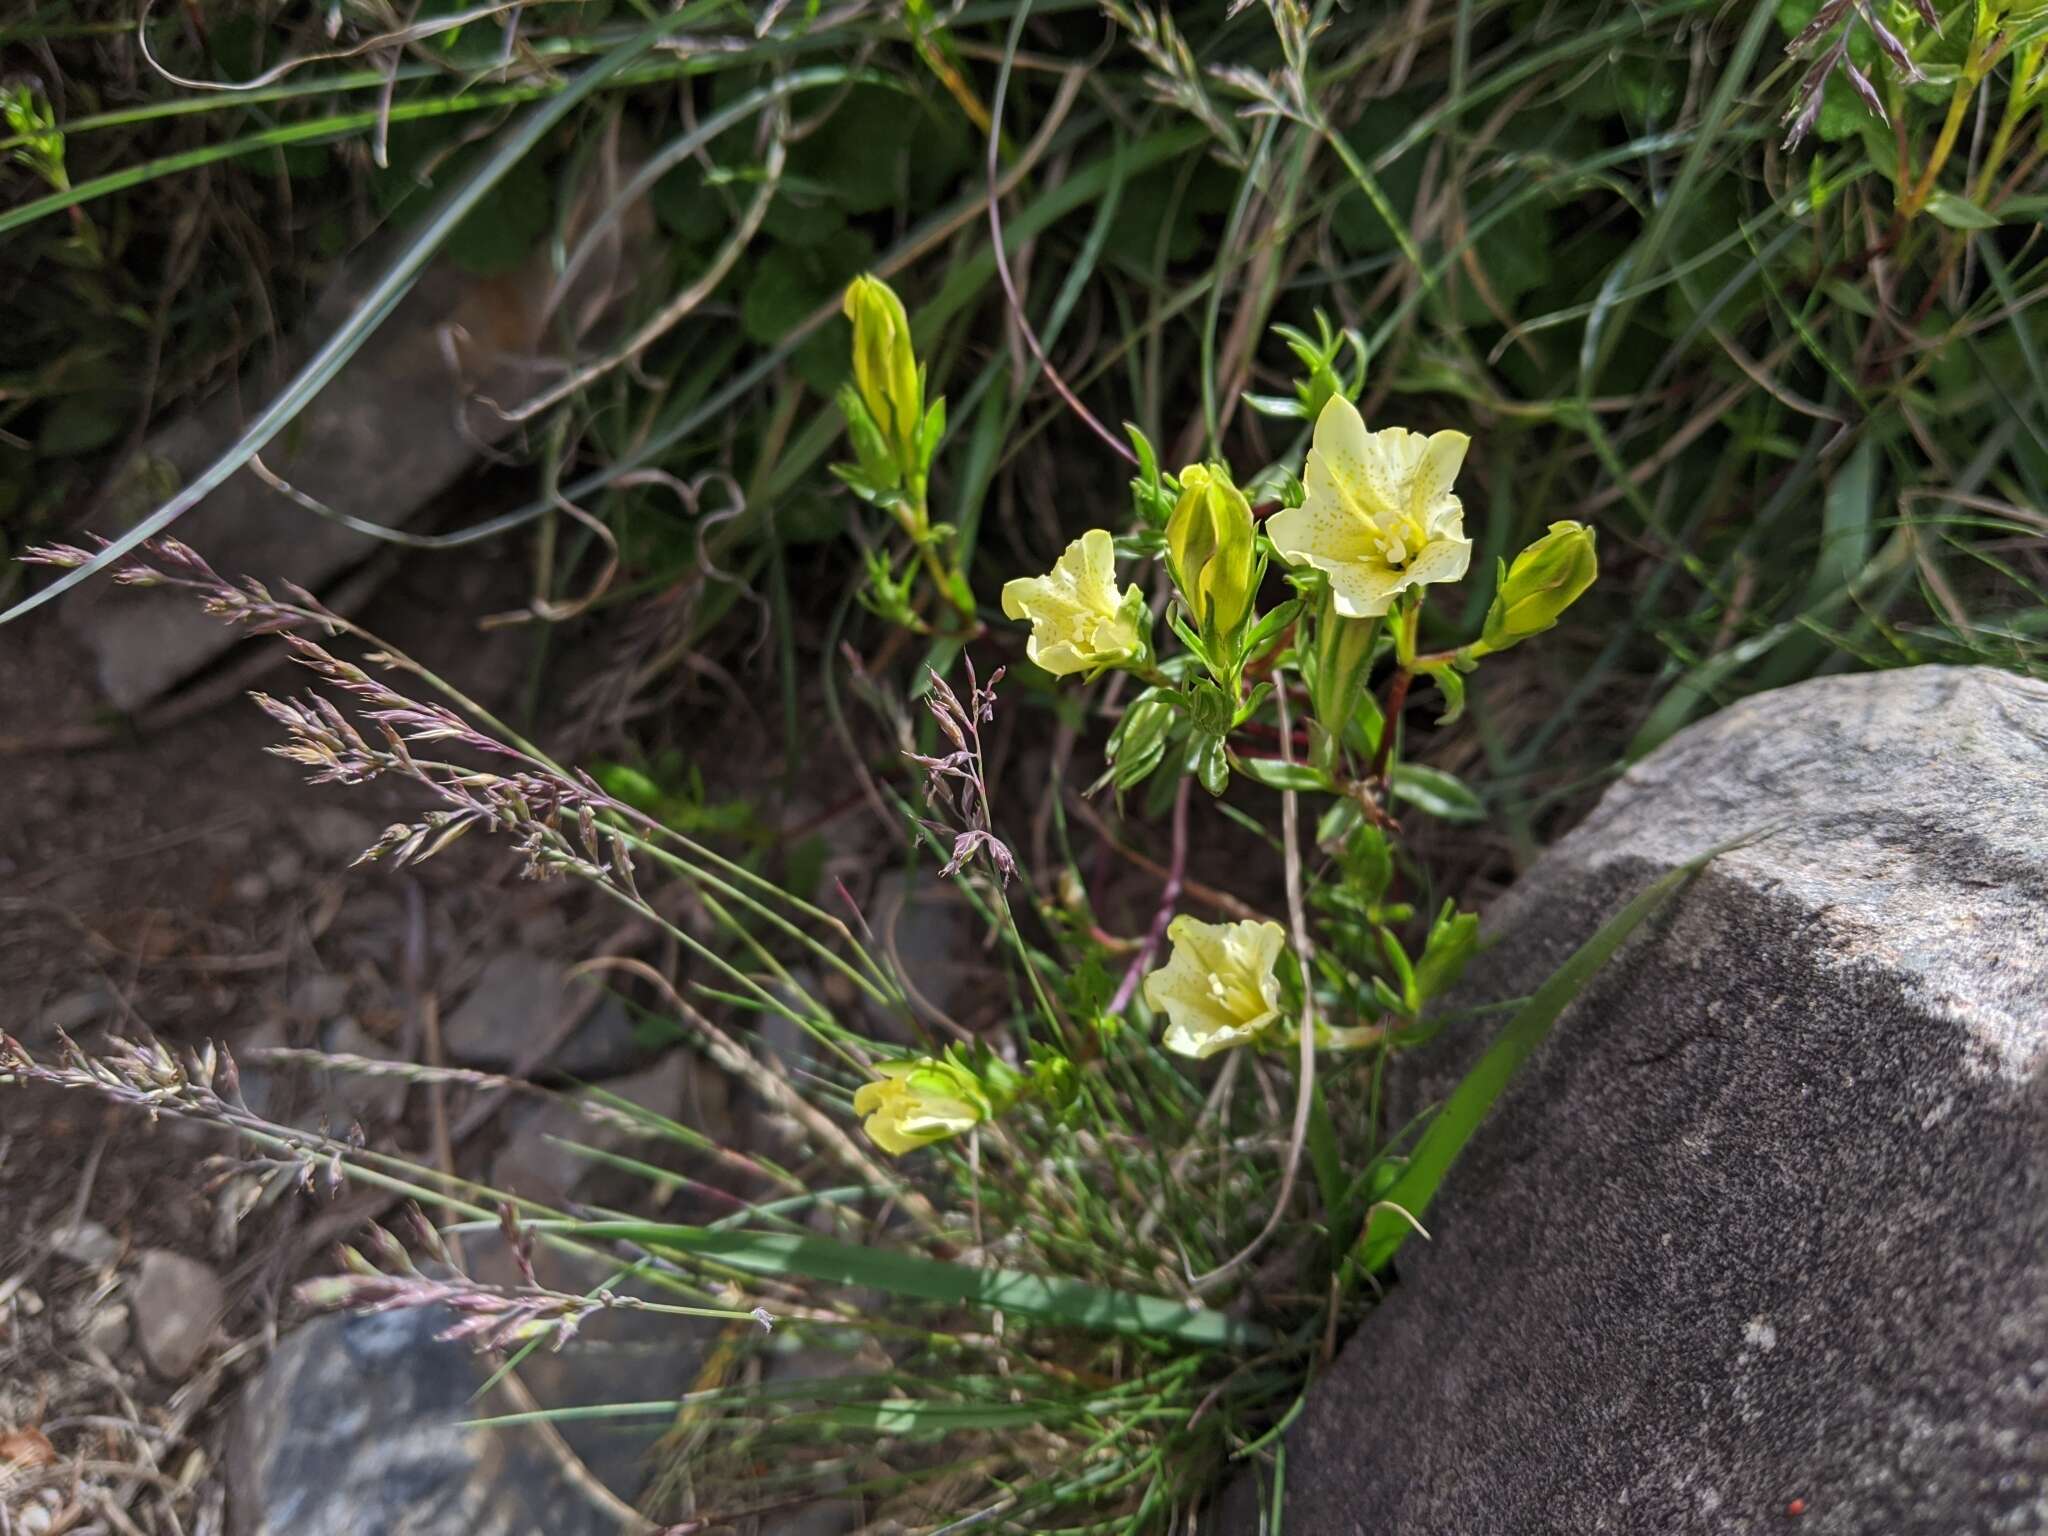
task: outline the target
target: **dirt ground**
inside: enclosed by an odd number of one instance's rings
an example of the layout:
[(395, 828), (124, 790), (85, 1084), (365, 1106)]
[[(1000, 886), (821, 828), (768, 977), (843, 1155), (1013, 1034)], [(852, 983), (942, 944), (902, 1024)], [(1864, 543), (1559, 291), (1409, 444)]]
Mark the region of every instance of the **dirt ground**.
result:
[[(86, 1042), (147, 1033), (186, 1047), (217, 1040), (236, 1053), (292, 1046), (425, 1059), (422, 1019), (471, 980), (483, 955), (512, 948), (568, 959), (604, 944), (610, 922), (561, 889), (521, 881), (505, 852), (479, 841), (410, 871), (347, 867), (388, 822), (418, 808), (402, 787), (308, 788), (297, 767), (265, 753), (277, 729), (238, 692), (157, 732), (109, 731), (98, 746), (74, 745), (96, 725), (91, 663), (61, 625), (38, 614), (0, 644), (0, 850), (0, 1027), (49, 1061), (65, 1035)], [(232, 1151), (220, 1135), (114, 1108), (80, 1092), (0, 1090), (0, 1536), (23, 1532), (201, 1533), (221, 1530), (220, 1409), (274, 1340), (288, 1283), (362, 1214), (286, 1199), (236, 1219), (235, 1185), (210, 1190), (201, 1161)], [(377, 1143), (435, 1160), (427, 1090), (283, 1071), (264, 1077), (269, 1115), (338, 1130), (360, 1123)], [(226, 1305), (196, 1364), (169, 1381), (149, 1367), (134, 1335), (143, 1256), (155, 1250), (199, 1259), (222, 1278)], [(456, 602), (430, 600), (436, 573), (416, 566), (394, 580), (366, 616), (428, 652), (460, 657), (471, 682), (500, 697), (516, 686), (524, 661), (518, 636), (479, 641), (465, 615), (488, 609), (473, 590)], [(296, 686), (295, 668), (281, 662), (259, 681), (274, 691)]]

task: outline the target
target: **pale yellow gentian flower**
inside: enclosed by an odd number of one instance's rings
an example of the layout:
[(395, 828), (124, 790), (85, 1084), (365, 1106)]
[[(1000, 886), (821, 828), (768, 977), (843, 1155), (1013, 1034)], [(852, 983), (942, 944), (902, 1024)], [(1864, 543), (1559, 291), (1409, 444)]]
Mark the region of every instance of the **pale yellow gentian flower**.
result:
[(1465, 434), (1446, 430), (1427, 437), (1397, 426), (1370, 433), (1356, 408), (1343, 396), (1333, 396), (1319, 414), (1304, 471), (1305, 502), (1274, 514), (1265, 525), (1274, 548), (1292, 564), (1313, 566), (1326, 574), (1337, 613), (1350, 619), (1384, 615), (1397, 597), (1408, 588), (1462, 579), (1469, 566), (1472, 542), (1463, 535), (1461, 501), (1450, 491), (1470, 441)]
[(1285, 944), (1285, 933), (1277, 923), (1256, 921), (1208, 924), (1182, 914), (1167, 929), (1174, 948), (1166, 965), (1145, 977), (1144, 993), (1148, 1006), (1167, 1015), (1169, 1022), (1162, 1041), (1166, 1048), (1184, 1056), (1204, 1058), (1252, 1040), (1279, 1017), (1281, 993), (1274, 967)]
[(1070, 544), (1047, 576), (1012, 579), (1002, 588), (1002, 612), (1011, 619), (1028, 619), (1033, 626), (1026, 652), (1034, 663), (1057, 677), (1139, 659), (1145, 651), (1143, 593), (1135, 586), (1119, 592), (1115, 582), (1114, 543), (1110, 533), (1094, 528)]
[(854, 1114), (866, 1117), (864, 1128), (869, 1138), (889, 1154), (898, 1155), (962, 1133), (992, 1117), (993, 1108), (981, 1081), (965, 1069), (942, 1059), (924, 1057), (878, 1063), (875, 1068), (883, 1077), (859, 1087), (853, 1099)]

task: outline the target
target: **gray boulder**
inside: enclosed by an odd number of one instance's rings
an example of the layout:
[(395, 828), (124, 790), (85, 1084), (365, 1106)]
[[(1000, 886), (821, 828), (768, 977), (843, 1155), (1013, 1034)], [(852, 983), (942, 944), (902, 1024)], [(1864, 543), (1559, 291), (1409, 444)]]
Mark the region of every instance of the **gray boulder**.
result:
[[(1721, 857), (1636, 936), (1561, 1020), (1450, 1175), (1428, 1221), (1435, 1240), (1405, 1246), (1396, 1290), (1347, 1344), (1288, 1437), (1285, 1531), (1303, 1536), (1475, 1536), (1610, 1532), (1926, 1536), (2048, 1532), (2048, 684), (1980, 669), (1930, 667), (1811, 682), (1746, 701), (1680, 735), (1634, 768), (1489, 916), (1495, 940), (1466, 987), (1471, 1002), (1525, 994), (1646, 882), (1710, 846), (1773, 825), (1777, 834)], [(1411, 1103), (1440, 1098), (1484, 1043), (1477, 1028), (1410, 1068)], [(1230, 1536), (1262, 1530), (1250, 1478), (1233, 1490), (1219, 1525)]]
[[(497, 1361), (461, 1341), (436, 1338), (457, 1319), (449, 1309), (434, 1307), (365, 1315), (318, 1316), (288, 1335), (241, 1395), (228, 1435), (229, 1508), (235, 1536), (610, 1536), (631, 1526), (624, 1512), (643, 1492), (655, 1467), (648, 1454), (673, 1419), (661, 1415), (565, 1420), (556, 1426), (560, 1444), (530, 1427), (476, 1427), (472, 1421), (519, 1410), (519, 1400), (501, 1391), (477, 1396)], [(554, 1409), (675, 1399), (691, 1387), (716, 1324), (621, 1309), (596, 1316), (564, 1351), (536, 1350), (517, 1369), (533, 1402)], [(520, 1275), (495, 1234), (468, 1238), (470, 1272), (486, 1283), (516, 1287)], [(542, 1244), (533, 1255), (543, 1284), (580, 1293), (606, 1277)]]
[[(514, 402), (533, 387), (536, 372), (519, 360), (534, 344), (549, 276), (534, 262), (512, 275), (480, 281), (444, 264), (430, 267), (373, 336), (264, 456), (265, 466), (302, 493), (371, 522), (403, 528), (511, 427), (489, 410), (468, 407), (470, 391)], [(240, 637), (180, 592), (121, 589), (102, 579), (80, 587), (62, 602), (67, 624), (94, 656), (103, 692), (116, 709), (134, 710), (208, 663)], [(305, 509), (245, 467), (179, 521), (173, 533), (207, 555), (231, 579), (243, 573), (320, 588), (380, 548), (369, 537)], [(108, 535), (124, 530), (213, 463), (236, 439), (276, 386), (266, 377), (223, 392), (158, 434), (113, 477), (97, 528)], [(352, 273), (332, 288), (289, 349), (294, 358), (308, 357), (360, 301), (372, 273)]]

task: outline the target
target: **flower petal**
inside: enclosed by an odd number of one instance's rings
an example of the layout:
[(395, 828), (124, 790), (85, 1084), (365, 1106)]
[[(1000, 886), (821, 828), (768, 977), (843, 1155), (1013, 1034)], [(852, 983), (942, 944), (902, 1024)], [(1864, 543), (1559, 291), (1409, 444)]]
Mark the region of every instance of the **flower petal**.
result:
[(1281, 509), (1266, 521), (1266, 531), (1275, 548), (1290, 564), (1309, 564), (1326, 571), (1336, 564), (1374, 557), (1377, 552), (1374, 529), (1365, 511), (1352, 503), (1319, 456), (1312, 452), (1307, 462), (1305, 484), (1308, 496), (1301, 507)]
[(1466, 434), (1448, 430), (1435, 433), (1426, 440), (1416, 466), (1411, 488), (1410, 510), (1418, 517), (1428, 519), (1443, 498), (1448, 497), (1468, 449), (1470, 439)]
[(1089, 529), (1069, 546), (1060, 563), (1074, 562), (1082, 596), (1087, 600), (1107, 600), (1107, 607), (1113, 610), (1116, 605), (1114, 539), (1105, 529)]
[(1389, 610), (1395, 597), (1415, 581), (1410, 571), (1396, 569), (1376, 561), (1323, 566), (1328, 576), (1335, 611), (1346, 618), (1366, 618), (1382, 616)]
[(1471, 541), (1458, 537), (1432, 539), (1407, 567), (1406, 575), (1417, 585), (1457, 581), (1462, 579), (1468, 570), (1471, 556)]
[(1349, 400), (1340, 395), (1333, 395), (1318, 415), (1313, 434), (1310, 467), (1320, 461), (1327, 473), (1354, 495), (1365, 477), (1365, 465), (1373, 454), (1371, 438), (1361, 414)]
[(1047, 583), (1045, 577), (1019, 577), (1006, 582), (1001, 590), (1001, 604), (1004, 615), (1011, 620), (1025, 619)]

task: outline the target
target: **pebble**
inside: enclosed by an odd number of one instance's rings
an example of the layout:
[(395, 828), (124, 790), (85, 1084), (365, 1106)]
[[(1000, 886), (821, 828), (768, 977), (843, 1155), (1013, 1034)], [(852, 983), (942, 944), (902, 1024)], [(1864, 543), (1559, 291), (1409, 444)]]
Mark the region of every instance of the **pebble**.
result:
[(225, 1293), (219, 1277), (209, 1265), (169, 1250), (153, 1248), (143, 1253), (136, 1278), (130, 1290), (137, 1341), (147, 1363), (162, 1379), (179, 1380), (188, 1375), (202, 1356), (225, 1305)]
[(97, 1222), (86, 1220), (54, 1230), (49, 1239), (52, 1250), (61, 1257), (72, 1262), (96, 1267), (111, 1263), (121, 1252), (121, 1243), (106, 1227)]
[(131, 1310), (127, 1305), (116, 1302), (100, 1306), (87, 1321), (80, 1334), (81, 1342), (110, 1358), (118, 1357), (125, 1351), (132, 1337)]

